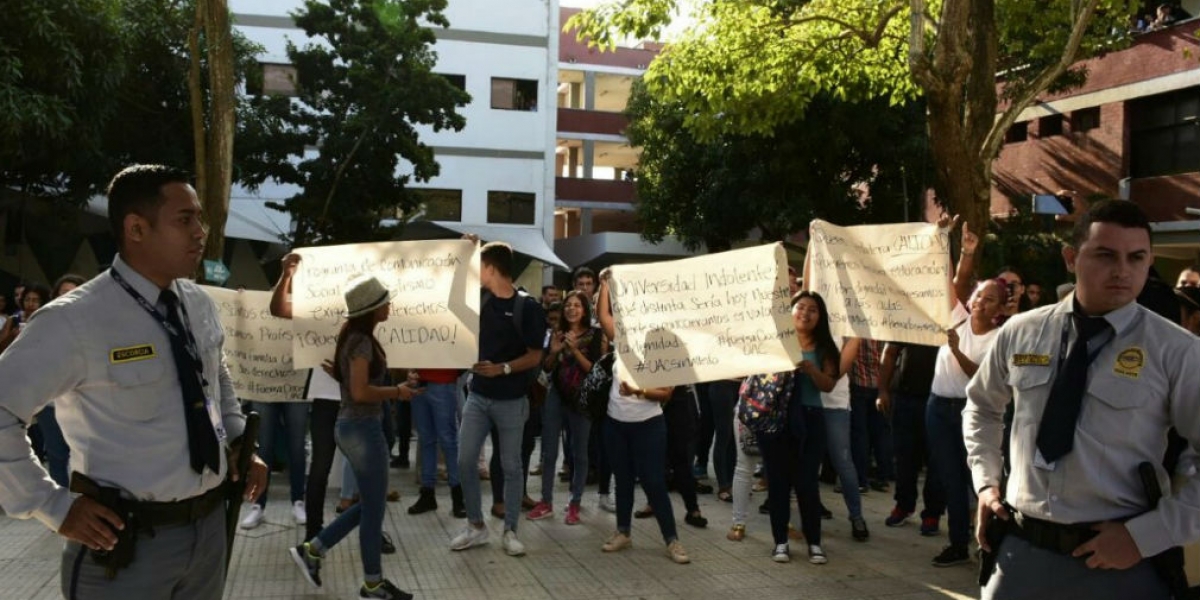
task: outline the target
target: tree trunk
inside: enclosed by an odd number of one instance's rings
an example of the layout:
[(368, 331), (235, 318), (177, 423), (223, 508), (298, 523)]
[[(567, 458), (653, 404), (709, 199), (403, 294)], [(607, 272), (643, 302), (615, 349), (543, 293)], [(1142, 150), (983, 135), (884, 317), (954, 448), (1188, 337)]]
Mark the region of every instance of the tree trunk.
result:
[(209, 230), (205, 258), (221, 261), (224, 255), (225, 228), (229, 210), (232, 175), (232, 154), (234, 138), (236, 96), (231, 23), (227, 0), (200, 0), (205, 10), (205, 27), (209, 76), (210, 124), (207, 134), (206, 195), (203, 199), (205, 215)]

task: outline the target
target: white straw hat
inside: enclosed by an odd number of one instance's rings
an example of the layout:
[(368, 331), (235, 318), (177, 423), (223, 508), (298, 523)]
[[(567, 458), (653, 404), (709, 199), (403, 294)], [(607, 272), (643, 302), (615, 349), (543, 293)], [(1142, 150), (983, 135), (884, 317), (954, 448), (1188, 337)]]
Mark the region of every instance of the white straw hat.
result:
[(362, 276), (349, 283), (344, 292), (344, 297), (348, 313), (346, 318), (354, 318), (368, 313), (390, 302), (393, 293), (385, 287), (375, 276)]

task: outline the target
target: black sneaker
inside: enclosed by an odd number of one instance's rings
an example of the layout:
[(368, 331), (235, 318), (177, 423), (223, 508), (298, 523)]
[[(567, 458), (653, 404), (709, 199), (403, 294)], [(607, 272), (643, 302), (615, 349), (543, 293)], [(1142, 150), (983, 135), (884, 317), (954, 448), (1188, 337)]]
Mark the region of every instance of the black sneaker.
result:
[(832, 512), (828, 509), (822, 505), (821, 510), (821, 516), (822, 520), (832, 520), (833, 516)]
[(393, 456), (390, 462), (390, 468), (408, 469), (411, 465), (409, 459), (407, 455)]
[(412, 600), (413, 596), (411, 593), (401, 590), (388, 580), (384, 579), (371, 589), (365, 582), (361, 588), (360, 586), (359, 598), (373, 598), (391, 600)]
[(867, 541), (869, 538), (869, 532), (865, 520), (861, 517), (851, 518), (852, 532), (853, 539), (857, 541)]
[(963, 546), (949, 545), (944, 548), (941, 553), (932, 559), (933, 566), (938, 567), (945, 567), (967, 563), (970, 559), (969, 553), (967, 548)]
[(698, 512), (692, 513), (688, 513), (685, 517), (685, 522), (690, 525), (697, 528), (706, 528), (709, 521)]
[(289, 552), (296, 565), (302, 569), (302, 573), (307, 581), (315, 587), (321, 587), (321, 580), (319, 576), (321, 557), (312, 553), (311, 546), (307, 541), (297, 546), (289, 549)]
[(770, 515), (769, 499), (765, 501), (759, 506), (758, 511), (761, 514)]
[(705, 483), (697, 483), (696, 486), (696, 490), (695, 490), (697, 494), (712, 494), (714, 490), (713, 486)]
[(385, 532), (381, 532), (381, 554), (395, 554), (397, 550), (390, 536)]

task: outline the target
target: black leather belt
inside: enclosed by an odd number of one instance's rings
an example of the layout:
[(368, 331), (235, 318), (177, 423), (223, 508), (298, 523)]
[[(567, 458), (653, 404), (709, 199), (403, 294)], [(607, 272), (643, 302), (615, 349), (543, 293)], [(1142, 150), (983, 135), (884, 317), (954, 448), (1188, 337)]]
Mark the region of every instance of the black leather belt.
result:
[(1007, 523), (1007, 529), (1009, 533), (1028, 542), (1033, 546), (1065, 555), (1069, 555), (1080, 545), (1095, 537), (1099, 533), (1092, 529), (1093, 523), (1069, 524), (1059, 524), (1027, 516), (1016, 512)]
[(172, 502), (125, 501), (126, 505), (139, 519), (139, 525), (143, 527), (156, 528), (187, 524), (202, 519), (208, 515), (215, 509), (223, 504), (224, 496), (223, 492), (224, 486), (220, 485), (201, 495), (186, 499)]

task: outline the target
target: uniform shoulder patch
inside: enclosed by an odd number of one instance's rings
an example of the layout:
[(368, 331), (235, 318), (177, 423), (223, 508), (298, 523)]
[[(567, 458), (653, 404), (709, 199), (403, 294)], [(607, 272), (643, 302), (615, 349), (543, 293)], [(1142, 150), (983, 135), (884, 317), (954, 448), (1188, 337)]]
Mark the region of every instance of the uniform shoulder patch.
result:
[(1045, 354), (1013, 354), (1012, 361), (1013, 366), (1050, 366), (1050, 356)]
[(1145, 355), (1144, 350), (1139, 347), (1130, 347), (1120, 352), (1117, 357), (1113, 370), (1116, 374), (1135, 379), (1139, 378), (1141, 370), (1145, 363)]
[(110, 352), (110, 363), (114, 364), (118, 364), (149, 359), (156, 356), (155, 347), (151, 344), (145, 344), (141, 345), (112, 349)]

